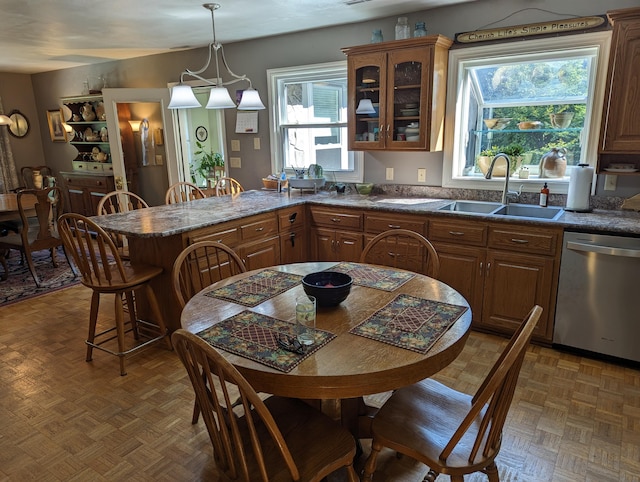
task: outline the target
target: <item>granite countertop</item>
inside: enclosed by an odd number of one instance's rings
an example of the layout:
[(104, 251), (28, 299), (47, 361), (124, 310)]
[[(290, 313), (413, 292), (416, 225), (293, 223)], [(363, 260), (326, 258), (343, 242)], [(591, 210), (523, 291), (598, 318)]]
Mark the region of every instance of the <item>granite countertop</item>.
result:
[(558, 220), (552, 220), (510, 217), (470, 213), (439, 211), (439, 209), (454, 199), (398, 197), (388, 196), (364, 196), (355, 194), (339, 195), (334, 192), (323, 191), (318, 193), (293, 192), (290, 197), (285, 193), (253, 190), (231, 196), (214, 197), (182, 203), (152, 207), (127, 213), (98, 216), (93, 218), (101, 227), (120, 234), (137, 237), (158, 237), (169, 236), (229, 221), (305, 203), (320, 205), (412, 214), (424, 214), (455, 219), (467, 219), (562, 227), (568, 230), (573, 230), (640, 235), (640, 213), (631, 211), (599, 209), (589, 213), (565, 212)]

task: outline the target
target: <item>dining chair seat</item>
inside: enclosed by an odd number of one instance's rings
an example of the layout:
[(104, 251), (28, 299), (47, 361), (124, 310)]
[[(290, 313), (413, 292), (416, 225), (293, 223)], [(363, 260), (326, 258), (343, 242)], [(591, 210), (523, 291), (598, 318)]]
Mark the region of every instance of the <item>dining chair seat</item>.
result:
[[(145, 347), (164, 340), (168, 349), (172, 349), (163, 315), (150, 282), (164, 271), (161, 267), (143, 264), (124, 262), (121, 258), (119, 252), (110, 235), (89, 218), (75, 213), (66, 213), (59, 218), (60, 234), (65, 246), (70, 253), (82, 276), (81, 283), (93, 291), (90, 308), (86, 361), (92, 361), (94, 348), (104, 351), (119, 358), (121, 375), (126, 375), (125, 358)], [(97, 327), (100, 299), (103, 294), (114, 294), (115, 325), (98, 331)], [(135, 291), (142, 291), (147, 301), (151, 320), (143, 320), (138, 318), (139, 311), (137, 306), (138, 296), (133, 297)], [(126, 336), (131, 332), (136, 343), (131, 347), (126, 344)], [(125, 299), (130, 321), (125, 322)], [(112, 347), (114, 338), (118, 347)]]
[(453, 389), (432, 379), (427, 379), (395, 391), (374, 417), (372, 428), (373, 437), (371, 453), (365, 464), (363, 481), (370, 482), (376, 468), (377, 458), (382, 448), (387, 447), (427, 465), (430, 469), (424, 481), (435, 481), (439, 474), (448, 474), (453, 482), (462, 482), (465, 475), (480, 471), (486, 474), (491, 482), (499, 482), (499, 475), (495, 461), (500, 449), (502, 438), (502, 431), (511, 403), (528, 344), (542, 312), (542, 308), (536, 305), (529, 313), (511, 339), (474, 395), (470, 395)]
[[(352, 465), (357, 450), (352, 434), (336, 422), (310, 405), (298, 399), (273, 396), (263, 400), (237, 369), (212, 346), (196, 335), (179, 328), (172, 335), (173, 344), (189, 376), (211, 440), (216, 465), (229, 479), (247, 482), (261, 482), (298, 481), (319, 482), (338, 469), (346, 469), (346, 474), (349, 482), (356, 482), (358, 477)], [(230, 391), (233, 386), (241, 394), (234, 408)]]

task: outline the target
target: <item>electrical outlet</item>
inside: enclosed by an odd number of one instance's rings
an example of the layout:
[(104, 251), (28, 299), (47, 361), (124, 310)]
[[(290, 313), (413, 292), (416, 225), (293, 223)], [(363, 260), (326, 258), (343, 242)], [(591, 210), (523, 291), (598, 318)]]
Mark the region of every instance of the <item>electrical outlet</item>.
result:
[(238, 140), (232, 140), (231, 143), (231, 150), (234, 151), (240, 151), (240, 141)]
[(388, 167), (387, 169), (386, 167), (386, 180), (393, 180), (394, 178), (394, 168), (392, 168)]
[(419, 168), (418, 171), (418, 182), (426, 182), (426, 168)]
[(254, 145), (254, 150), (260, 150), (260, 139), (261, 138), (257, 137), (253, 139)]
[(616, 190), (617, 179), (617, 175), (605, 175), (604, 190), (607, 191), (612, 191)]
[(241, 158), (239, 157), (230, 157), (230, 167), (235, 168), (241, 168)]

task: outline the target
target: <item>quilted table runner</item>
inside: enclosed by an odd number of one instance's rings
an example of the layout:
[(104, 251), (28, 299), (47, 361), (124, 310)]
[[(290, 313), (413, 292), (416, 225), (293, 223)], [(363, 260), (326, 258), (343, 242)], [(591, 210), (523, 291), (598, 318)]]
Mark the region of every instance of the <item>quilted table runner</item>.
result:
[(279, 345), (278, 339), (295, 337), (295, 324), (290, 322), (282, 321), (265, 315), (245, 310), (229, 318), (198, 333), (198, 335), (213, 346), (255, 361), (286, 373), (290, 371), (310, 355), (332, 340), (336, 335), (327, 331), (318, 329), (314, 330), (315, 343), (300, 353), (286, 350)]
[(467, 309), (467, 307), (455, 305), (419, 298), (404, 294), (400, 294), (390, 302), (367, 319), (349, 331), (351, 333), (424, 354), (430, 349), (433, 345), (453, 324)]
[(217, 288), (205, 293), (206, 296), (223, 299), (249, 307), (253, 307), (265, 301), (286, 291), (301, 282), (302, 276), (295, 274), (282, 272), (275, 270), (265, 270), (256, 274), (223, 287)]

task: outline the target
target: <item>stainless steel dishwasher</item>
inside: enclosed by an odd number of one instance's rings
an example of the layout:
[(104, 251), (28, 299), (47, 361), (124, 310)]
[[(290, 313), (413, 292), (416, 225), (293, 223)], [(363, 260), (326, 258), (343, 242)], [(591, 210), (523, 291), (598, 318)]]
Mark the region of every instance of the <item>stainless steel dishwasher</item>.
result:
[(564, 236), (553, 343), (634, 361), (640, 361), (640, 238), (567, 232)]

